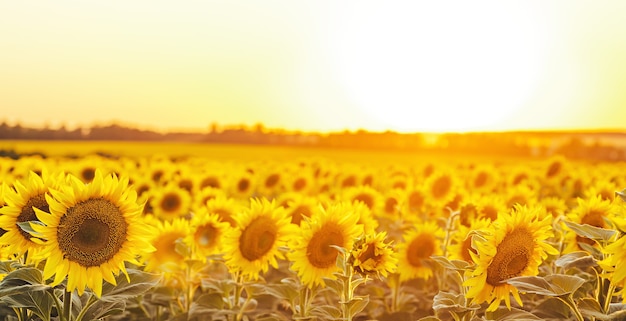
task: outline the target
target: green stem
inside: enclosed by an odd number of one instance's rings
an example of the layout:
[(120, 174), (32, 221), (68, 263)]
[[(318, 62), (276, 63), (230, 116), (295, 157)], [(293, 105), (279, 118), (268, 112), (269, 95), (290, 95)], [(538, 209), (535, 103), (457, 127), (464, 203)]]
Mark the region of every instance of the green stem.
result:
[(87, 302), (80, 312), (78, 316), (76, 317), (75, 321), (81, 321), (87, 311), (93, 304), (97, 302), (97, 297), (92, 294), (91, 293)]
[(609, 282), (608, 288), (605, 296), (605, 300), (603, 306), (603, 311), (605, 314), (609, 314), (610, 306), (612, 300), (613, 294), (615, 290), (615, 286), (611, 283)]
[(397, 273), (393, 273), (395, 274), (392, 274), (390, 279), (392, 288), (391, 307), (391, 311), (388, 312), (392, 313), (398, 311), (398, 304), (400, 292), (401, 283), (399, 279), (399, 274)]
[(63, 304), (63, 309), (62, 320), (69, 321), (71, 321), (71, 314), (72, 292), (66, 289), (64, 293)]
[(576, 317), (576, 321), (584, 321), (584, 318), (581, 313), (576, 304), (573, 300), (571, 296), (572, 295), (570, 295), (565, 298), (560, 297), (556, 297), (559, 299), (567, 305), (568, 305)]
[(297, 315), (302, 318), (304, 318), (308, 316), (309, 301), (311, 291), (308, 286), (302, 285), (301, 284), (300, 295), (300, 307), (299, 312), (295, 315)]
[(352, 268), (348, 265), (347, 261), (348, 259), (344, 253), (343, 265), (344, 275), (343, 286), (343, 290), (341, 296), (342, 314), (343, 312), (343, 320), (352, 321), (352, 315), (350, 307), (350, 304), (353, 299), (352, 286), (352, 276), (353, 278)]

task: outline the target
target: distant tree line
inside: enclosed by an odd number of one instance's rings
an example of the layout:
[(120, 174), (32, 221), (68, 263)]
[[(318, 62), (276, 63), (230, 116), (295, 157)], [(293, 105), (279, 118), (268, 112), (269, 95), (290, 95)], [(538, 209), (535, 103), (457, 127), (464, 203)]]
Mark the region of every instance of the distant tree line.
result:
[[(336, 132), (325, 134), (265, 128), (261, 123), (251, 126), (240, 125), (234, 126), (220, 126), (214, 123), (204, 132), (169, 132), (165, 133), (114, 124), (93, 126), (84, 128), (68, 129), (64, 126), (57, 129), (24, 127), (20, 125), (10, 125), (4, 122), (0, 124), (0, 140), (65, 140), (162, 141), (235, 144), (262, 144), (335, 148), (398, 150), (455, 154), (480, 153), (487, 155), (530, 156), (544, 156), (559, 154), (572, 158), (595, 160), (626, 160), (626, 133), (592, 133), (570, 132), (489, 132), (467, 133), (431, 134), (418, 133), (406, 134), (391, 131), (381, 132), (370, 132), (365, 130)], [(616, 143), (606, 143), (607, 138)]]

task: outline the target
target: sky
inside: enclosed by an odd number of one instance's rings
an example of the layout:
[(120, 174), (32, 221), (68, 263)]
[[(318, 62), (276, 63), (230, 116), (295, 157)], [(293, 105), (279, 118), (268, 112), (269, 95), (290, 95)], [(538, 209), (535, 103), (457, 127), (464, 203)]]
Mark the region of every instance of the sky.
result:
[(207, 130), (212, 123), (223, 125), (250, 125), (262, 123), (268, 128), (324, 132), (364, 129), (372, 131), (427, 132), (571, 129), (575, 130), (626, 129), (626, 18), (626, 1), (538, 0), (512, 1), (301, 1), (287, 0), (193, 1), (136, 0), (124, 1), (81, 1), (60, 0), (54, 1), (0, 1), (0, 121), (26, 126), (81, 127), (114, 122), (155, 130)]

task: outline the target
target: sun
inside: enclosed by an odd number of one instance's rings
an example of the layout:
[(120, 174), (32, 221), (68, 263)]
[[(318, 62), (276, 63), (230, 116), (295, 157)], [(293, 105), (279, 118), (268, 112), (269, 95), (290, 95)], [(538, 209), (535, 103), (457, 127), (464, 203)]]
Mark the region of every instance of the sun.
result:
[(510, 129), (515, 126), (515, 114), (530, 103), (538, 85), (545, 53), (545, 42), (532, 9), (521, 3), (495, 2), (454, 2), (454, 6), (446, 2), (430, 1), (388, 3), (364, 2), (345, 6), (337, 11), (329, 32), (329, 49), (337, 82), (350, 102), (359, 108), (375, 129), (405, 132), (417, 131), (436, 132)]

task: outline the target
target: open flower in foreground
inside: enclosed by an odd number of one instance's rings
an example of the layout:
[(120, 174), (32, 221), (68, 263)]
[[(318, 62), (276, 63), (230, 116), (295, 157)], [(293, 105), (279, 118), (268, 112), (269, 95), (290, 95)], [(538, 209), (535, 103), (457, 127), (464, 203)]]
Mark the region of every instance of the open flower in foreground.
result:
[(42, 254), (47, 257), (43, 273), (44, 280), (54, 276), (53, 286), (59, 284), (67, 277), (67, 291), (77, 290), (81, 296), (87, 286), (100, 298), (103, 280), (115, 285), (115, 276), (121, 271), (126, 274), (125, 262), (140, 264), (136, 257), (154, 249), (148, 240), (150, 229), (142, 222), (141, 208), (136, 201), (136, 193), (129, 188), (127, 179), (119, 179), (111, 174), (103, 178), (102, 172), (96, 171), (93, 181), (86, 185), (79, 179), (73, 176), (68, 176), (68, 185), (61, 186), (59, 190), (50, 190), (52, 197), (46, 195), (50, 213), (35, 209), (37, 217), (44, 225), (30, 224), (39, 237), (45, 240)]
[(224, 236), (224, 261), (231, 271), (239, 272), (244, 276), (257, 280), (260, 272), (267, 272), (270, 265), (277, 269), (278, 265), (277, 259), (285, 259), (280, 247), (285, 246), (296, 230), (296, 226), (291, 224), (291, 219), (284, 208), (277, 206), (275, 202), (264, 199), (251, 199), (250, 208), (240, 213), (235, 219), (237, 223), (236, 227), (228, 230)]
[(356, 241), (350, 254), (349, 262), (350, 262), (355, 271), (363, 275), (374, 275), (387, 277), (388, 274), (394, 272), (397, 266), (397, 259), (390, 244), (384, 242), (387, 236), (386, 232), (368, 233), (363, 237)]
[(295, 271), (303, 284), (311, 288), (316, 285), (325, 286), (323, 277), (334, 278), (333, 272), (339, 272), (340, 268), (335, 264), (340, 251), (330, 246), (332, 245), (349, 250), (353, 247), (354, 240), (363, 234), (363, 226), (357, 223), (360, 217), (354, 210), (352, 203), (346, 202), (332, 203), (326, 209), (319, 207), (309, 220), (305, 220), (301, 226), (302, 231), (290, 247), (292, 251), (288, 255), (289, 260), (293, 262), (291, 269)]
[(500, 305), (501, 301), (505, 301), (507, 307), (511, 308), (510, 293), (521, 306), (522, 302), (517, 289), (513, 286), (506, 283), (507, 279), (519, 276), (534, 276), (538, 274), (538, 268), (548, 254), (558, 255), (558, 251), (545, 241), (552, 236), (552, 215), (547, 215), (542, 207), (528, 207), (517, 205), (510, 213), (500, 213), (497, 219), (485, 235), (483, 240), (475, 239), (474, 243), (478, 254), (470, 253), (476, 266), (475, 270), (469, 272), (469, 277), (463, 284), (470, 287), (465, 297), (473, 299), (473, 303), (479, 304), (485, 302), (490, 303), (487, 311), (493, 311)]

